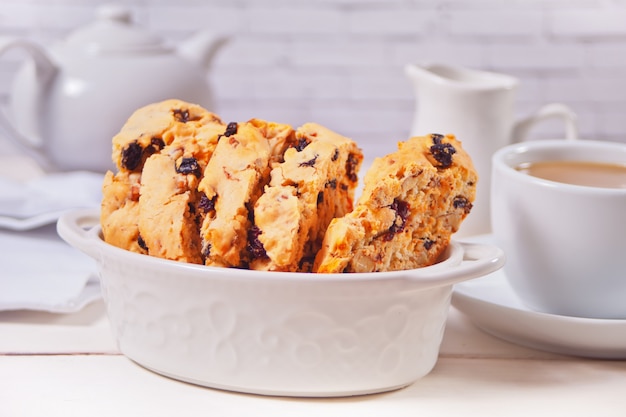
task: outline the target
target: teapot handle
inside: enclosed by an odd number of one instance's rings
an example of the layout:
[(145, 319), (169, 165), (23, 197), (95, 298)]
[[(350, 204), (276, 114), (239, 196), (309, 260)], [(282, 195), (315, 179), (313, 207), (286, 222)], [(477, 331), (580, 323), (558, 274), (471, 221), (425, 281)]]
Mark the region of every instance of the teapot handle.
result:
[[(0, 40), (0, 55), (13, 48), (20, 48), (29, 54), (33, 61), (35, 71), (34, 84), (29, 91), (24, 91), (19, 98), (24, 107), (21, 111), (30, 112), (34, 115), (38, 114), (40, 96), (47, 86), (55, 76), (57, 69), (42, 47), (28, 40), (11, 37), (2, 37)], [(31, 137), (18, 129), (4, 111), (0, 111), (0, 125), (7, 133), (7, 138), (17, 145), (32, 157), (40, 164), (45, 167), (50, 165), (40, 150), (41, 142), (37, 137)], [(10, 100), (16, 100), (16, 97), (11, 96)]]
[(514, 124), (511, 137), (513, 143), (521, 142), (527, 137), (530, 129), (538, 123), (547, 119), (556, 118), (562, 118), (565, 125), (565, 140), (575, 140), (579, 138), (576, 113), (566, 105), (559, 103), (552, 103), (543, 106), (536, 112), (530, 116), (519, 120)]

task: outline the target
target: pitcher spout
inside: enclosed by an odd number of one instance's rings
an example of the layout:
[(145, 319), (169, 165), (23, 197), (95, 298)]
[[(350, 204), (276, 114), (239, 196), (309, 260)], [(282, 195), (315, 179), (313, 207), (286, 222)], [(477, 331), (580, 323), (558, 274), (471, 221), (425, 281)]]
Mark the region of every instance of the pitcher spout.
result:
[(519, 83), (518, 79), (509, 75), (492, 72), (478, 70), (457, 66), (434, 63), (421, 64), (423, 65), (409, 64), (405, 66), (405, 75), (416, 85), (427, 83), (434, 83), (443, 85), (453, 88), (468, 90), (496, 90), (503, 89), (507, 90), (514, 89)]
[(412, 84), (417, 88), (421, 84), (425, 82), (430, 79), (434, 81), (435, 79), (439, 78), (435, 73), (430, 70), (431, 64), (414, 64), (410, 63), (405, 65), (404, 70), (405, 75)]

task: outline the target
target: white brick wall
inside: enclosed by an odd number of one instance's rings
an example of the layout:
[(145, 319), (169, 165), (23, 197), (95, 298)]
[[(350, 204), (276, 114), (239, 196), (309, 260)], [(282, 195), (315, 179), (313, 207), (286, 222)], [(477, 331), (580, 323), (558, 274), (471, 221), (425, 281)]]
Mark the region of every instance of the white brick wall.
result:
[[(571, 37), (581, 39), (588, 38), (592, 40), (598, 37), (605, 37), (626, 36), (626, 10), (620, 9), (613, 7), (599, 7), (597, 8), (590, 7), (586, 8), (578, 8), (571, 10), (554, 11), (550, 13), (549, 30), (552, 35), (563, 37)], [(599, 2), (601, 6), (603, 2)]]
[[(124, 2), (133, 10), (137, 22), (174, 42), (201, 28), (210, 28), (218, 33), (229, 33), (232, 38), (215, 60), (210, 77), (215, 92), (216, 110), (226, 121), (262, 117), (296, 125), (312, 119), (360, 141), (367, 149), (407, 138), (415, 106), (413, 88), (404, 76), (403, 67), (406, 62), (435, 61), (509, 73), (522, 79), (516, 110), (520, 117), (550, 101), (562, 101), (572, 106), (579, 115), (581, 132), (584, 137), (626, 142), (626, 0), (245, 0), (231, 1), (207, 0), (132, 0)], [(25, 36), (46, 45), (60, 38), (72, 28), (90, 22), (99, 0), (0, 0), (0, 35)], [(0, 57), (0, 97), (6, 98), (13, 74), (24, 56), (13, 51)], [(562, 134), (560, 124), (547, 122), (532, 133), (539, 138)]]

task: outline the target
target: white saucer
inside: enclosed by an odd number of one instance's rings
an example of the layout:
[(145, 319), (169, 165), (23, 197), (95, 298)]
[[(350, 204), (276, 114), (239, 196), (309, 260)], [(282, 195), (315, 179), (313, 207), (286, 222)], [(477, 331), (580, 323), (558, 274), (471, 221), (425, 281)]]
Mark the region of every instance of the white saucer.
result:
[(522, 303), (510, 287), (503, 271), (500, 270), (481, 278), (456, 284), (451, 303), (463, 313), (478, 327), (484, 331), (497, 337), (519, 345), (555, 353), (593, 358), (614, 359), (626, 359), (626, 320), (616, 319), (600, 319), (582, 318), (548, 314), (532, 311)]

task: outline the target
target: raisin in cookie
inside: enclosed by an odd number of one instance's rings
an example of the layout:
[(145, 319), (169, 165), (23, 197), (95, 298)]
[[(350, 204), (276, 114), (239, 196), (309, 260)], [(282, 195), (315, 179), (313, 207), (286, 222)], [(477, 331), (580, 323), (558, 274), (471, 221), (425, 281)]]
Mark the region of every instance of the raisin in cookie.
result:
[(314, 123), (307, 123), (296, 130), (296, 144), (284, 153), (284, 162), (275, 165), (271, 173), (271, 182), (254, 206), (254, 225), (250, 241), (252, 258), (250, 264), (250, 269), (281, 271), (310, 271), (315, 254), (319, 250), (325, 230), (332, 218), (343, 215), (351, 210), (354, 193), (358, 180), (356, 173), (363, 159), (362, 152), (353, 141)]
[(397, 152), (375, 160), (365, 176), (363, 192), (354, 210), (341, 218), (334, 219), (327, 229), (322, 248), (316, 258), (314, 271), (322, 273), (390, 271), (417, 268), (435, 263), (448, 245), (450, 238), (470, 211), (475, 197), (477, 175), (471, 160), (454, 136), (433, 134), (422, 137), (414, 137), (400, 144)]

